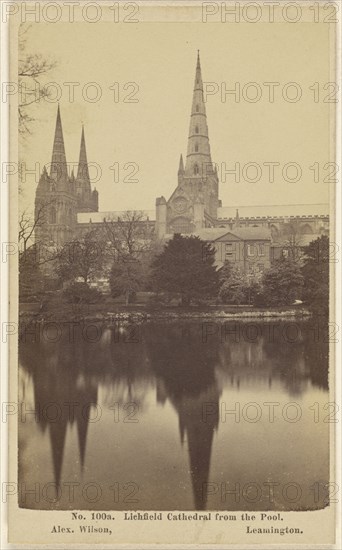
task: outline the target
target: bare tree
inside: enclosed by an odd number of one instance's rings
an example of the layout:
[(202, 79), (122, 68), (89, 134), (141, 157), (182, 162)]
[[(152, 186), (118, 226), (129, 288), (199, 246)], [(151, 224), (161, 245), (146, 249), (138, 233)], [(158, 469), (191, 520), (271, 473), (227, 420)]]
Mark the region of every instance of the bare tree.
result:
[(286, 231), (287, 237), (283, 243), (285, 248), (288, 252), (288, 257), (296, 263), (300, 264), (302, 261), (304, 253), (303, 252), (303, 245), (302, 235), (300, 227), (300, 221), (295, 220), (286, 225)]
[(18, 236), (18, 240), (19, 250), (24, 254), (30, 246), (32, 246), (33, 242), (34, 234), (37, 228), (43, 226), (47, 221), (47, 210), (48, 204), (44, 203), (38, 208), (36, 212), (36, 216), (34, 217), (25, 209), (21, 214), (19, 218)]
[(40, 79), (56, 67), (56, 61), (51, 59), (46, 58), (41, 54), (27, 53), (26, 49), (27, 41), (27, 33), (29, 32), (30, 26), (23, 25), (20, 29), (19, 34), (19, 51), (18, 74), (19, 99), (18, 103), (19, 133), (22, 137), (31, 133), (31, 126), (34, 120), (28, 109), (33, 103), (37, 103), (50, 95), (48, 90), (42, 84)]
[(43, 243), (40, 243), (35, 236), (37, 229), (42, 228), (47, 224), (50, 206), (56, 203), (54, 199), (53, 199), (42, 203), (36, 210), (34, 217), (28, 210), (24, 210), (19, 217), (18, 228), (18, 238), (19, 260), (23, 264), (28, 256), (29, 254), (31, 259), (34, 254), (36, 265), (42, 265), (55, 259), (58, 253), (57, 248), (47, 247), (42, 247)]
[(65, 243), (57, 255), (56, 272), (62, 281), (75, 281), (79, 278), (83, 279), (83, 282), (87, 284), (98, 276), (102, 274), (104, 259), (103, 247), (102, 243), (98, 241), (96, 231), (90, 231), (81, 238)]
[(104, 237), (108, 245), (109, 255), (115, 260), (128, 259), (141, 260), (144, 254), (150, 251), (154, 235), (154, 229), (151, 225), (142, 211), (125, 211), (122, 215), (115, 219), (104, 221)]

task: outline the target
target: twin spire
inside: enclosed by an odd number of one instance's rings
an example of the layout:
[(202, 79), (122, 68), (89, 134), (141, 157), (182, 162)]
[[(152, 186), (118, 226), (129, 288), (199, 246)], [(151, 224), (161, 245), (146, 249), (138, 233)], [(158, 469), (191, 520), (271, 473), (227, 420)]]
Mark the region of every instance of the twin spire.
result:
[[(56, 180), (68, 178), (68, 170), (65, 151), (63, 132), (59, 105), (58, 105), (54, 140), (50, 173), (50, 177)], [(85, 140), (84, 127), (82, 124), (82, 129), (80, 151), (77, 175), (77, 180), (78, 180), (87, 186), (91, 184), (90, 183)]]
[[(188, 177), (201, 176), (208, 171), (208, 167), (212, 165), (205, 104), (204, 97), (199, 50), (198, 50), (192, 103), (188, 141), (186, 161), (184, 169), (183, 157), (181, 155), (178, 174)], [(56, 180), (68, 177), (68, 171), (64, 143), (63, 133), (59, 105), (58, 106), (55, 133), (52, 156), (50, 176)], [(80, 151), (77, 175), (77, 180), (81, 182), (83, 186), (90, 188), (90, 182), (86, 150), (85, 138), (83, 124), (82, 127)]]

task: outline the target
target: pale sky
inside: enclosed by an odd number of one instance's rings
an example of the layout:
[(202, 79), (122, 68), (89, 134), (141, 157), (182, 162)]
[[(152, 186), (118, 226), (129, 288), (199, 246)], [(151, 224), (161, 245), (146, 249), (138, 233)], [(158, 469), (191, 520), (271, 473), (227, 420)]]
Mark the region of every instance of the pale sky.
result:
[[(163, 195), (168, 199), (176, 186), (179, 156), (186, 151), (197, 51), (200, 49), (203, 82), (213, 82), (217, 93), (208, 97), (206, 106), (212, 158), (218, 165), (220, 180), (220, 197), (224, 206), (314, 203), (329, 202), (328, 183), (314, 183), (314, 172), (308, 168), (318, 162), (323, 180), (327, 173), (323, 167), (331, 158), (330, 143), (332, 127), (331, 104), (321, 101), (331, 90), (323, 91), (323, 86), (330, 81), (329, 25), (309, 23), (291, 24), (286, 23), (241, 25), (214, 23), (159, 23), (117, 24), (101, 22), (95, 24), (79, 23), (33, 24), (29, 33), (27, 51), (54, 57), (59, 65), (44, 81), (57, 82), (62, 92), (60, 104), (67, 159), (70, 163), (78, 161), (82, 121), (85, 125), (88, 160), (102, 166), (102, 177), (95, 185), (99, 192), (99, 210), (154, 209), (156, 197)], [(42, 166), (51, 161), (57, 102), (44, 102), (33, 108), (38, 121), (20, 155), (30, 169), (36, 161)], [(257, 162), (262, 167), (262, 179), (255, 183), (245, 182), (236, 183), (231, 175), (222, 183), (222, 168), (232, 169), (237, 161), (242, 167), (248, 162)], [(243, 89), (245, 83), (256, 82), (261, 86), (262, 96), (258, 103), (249, 103), (242, 97), (238, 103), (230, 94), (225, 102), (221, 101), (221, 90), (234, 88), (237, 81)], [(137, 183), (114, 183), (114, 172), (109, 168), (118, 161), (121, 179), (128, 174), (123, 165), (130, 162), (138, 164)], [(295, 184), (283, 180), (282, 167), (291, 161), (300, 164), (303, 177)], [(302, 99), (296, 103), (285, 101), (282, 95), (283, 87), (289, 82), (296, 82), (302, 91)], [(87, 86), (88, 82), (96, 82), (103, 95), (95, 104), (83, 98), (81, 90), (86, 87), (91, 95), (95, 89)], [(25, 204), (32, 205), (36, 183), (28, 176), (23, 198)], [(124, 84), (135, 81), (139, 88), (135, 96), (137, 103), (122, 102), (122, 98), (134, 90), (133, 85), (124, 90)], [(275, 169), (275, 181), (271, 183), (265, 162), (279, 162), (281, 167)], [(263, 82), (277, 82), (274, 104), (269, 102), (269, 89)], [(65, 82), (78, 82), (73, 103)], [(320, 102), (314, 102), (314, 92), (308, 88), (319, 82)], [(114, 102), (114, 91), (109, 88), (119, 82), (119, 102)], [(251, 169), (248, 177), (255, 176)]]

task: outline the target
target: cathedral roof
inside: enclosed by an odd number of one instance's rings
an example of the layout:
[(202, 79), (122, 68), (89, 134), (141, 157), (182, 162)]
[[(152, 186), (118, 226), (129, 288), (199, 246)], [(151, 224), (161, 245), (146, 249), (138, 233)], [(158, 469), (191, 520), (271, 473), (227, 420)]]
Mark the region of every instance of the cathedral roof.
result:
[[(108, 221), (114, 221), (118, 219), (118, 216), (122, 218), (126, 211), (106, 211), (102, 212), (86, 212), (77, 214), (77, 222), (80, 224), (84, 224), (92, 222), (93, 223), (102, 223), (105, 219)], [(136, 212), (142, 212), (145, 218), (148, 218), (149, 221), (155, 221), (155, 210), (148, 210), (140, 211), (140, 210)]]
[(263, 206), (259, 205), (243, 206), (222, 207), (218, 208), (218, 219), (234, 219), (236, 215), (236, 210), (238, 207), (239, 216), (240, 220), (244, 218), (258, 218), (287, 217), (306, 216), (310, 217), (317, 216), (329, 216), (329, 204), (321, 204), (306, 204), (284, 205), (267, 205)]

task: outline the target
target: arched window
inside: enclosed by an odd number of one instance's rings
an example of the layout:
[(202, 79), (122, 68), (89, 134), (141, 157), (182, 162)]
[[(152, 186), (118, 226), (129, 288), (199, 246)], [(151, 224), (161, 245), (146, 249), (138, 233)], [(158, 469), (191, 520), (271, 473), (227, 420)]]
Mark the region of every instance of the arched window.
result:
[(192, 230), (192, 226), (190, 220), (184, 217), (178, 217), (173, 221), (172, 225), (172, 229), (173, 233), (191, 233)]
[(194, 174), (197, 175), (199, 174), (199, 168), (197, 164), (195, 164), (194, 167)]
[(196, 125), (195, 129), (195, 133), (198, 134), (199, 133), (199, 129), (197, 125)]
[(50, 210), (50, 222), (51, 224), (55, 224), (56, 222), (56, 218), (57, 218), (56, 214), (56, 210), (53, 206)]
[(195, 152), (198, 152), (198, 145), (196, 142), (195, 147)]
[(196, 108), (196, 112), (199, 112), (199, 106), (197, 103)]
[(277, 226), (273, 224), (270, 226), (272, 239), (277, 239), (279, 236), (279, 231), (277, 227), (275, 227)]
[(306, 224), (302, 226), (301, 225), (300, 232), (303, 235), (310, 234), (308, 235), (313, 234), (313, 232), (311, 226), (308, 224)]

